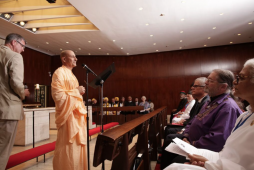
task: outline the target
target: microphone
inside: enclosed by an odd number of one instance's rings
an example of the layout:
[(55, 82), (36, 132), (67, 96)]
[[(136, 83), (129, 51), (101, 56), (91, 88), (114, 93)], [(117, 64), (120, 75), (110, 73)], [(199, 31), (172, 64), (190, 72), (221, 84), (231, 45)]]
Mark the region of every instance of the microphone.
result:
[(82, 68), (84, 68), (90, 72), (97, 77), (97, 76), (86, 64), (82, 63)]

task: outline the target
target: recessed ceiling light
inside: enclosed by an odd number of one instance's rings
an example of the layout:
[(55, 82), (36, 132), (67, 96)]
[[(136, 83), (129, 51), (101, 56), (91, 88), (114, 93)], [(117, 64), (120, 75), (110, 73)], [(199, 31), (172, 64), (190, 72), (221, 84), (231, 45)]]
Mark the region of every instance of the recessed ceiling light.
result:
[(116, 40), (113, 40), (114, 43)]
[(97, 48), (100, 50), (101, 50), (101, 48)]
[(208, 45), (203, 45), (206, 46)]
[(91, 41), (88, 41), (88, 43), (91, 43)]
[(183, 33), (183, 31), (180, 31), (180, 33)]
[(106, 54), (109, 55), (109, 53)]
[(25, 24), (25, 22), (21, 21), (20, 24), (22, 26), (26, 25)]
[(46, 44), (49, 44), (49, 42), (46, 42)]
[(251, 22), (247, 23), (250, 25), (253, 23)]
[(139, 10), (143, 10), (142, 6), (141, 8), (140, 6)]
[(81, 50), (81, 48), (77, 48), (80, 50)]
[(153, 43), (153, 45), (156, 45), (156, 43)]
[(181, 21), (184, 21), (186, 19), (182, 18)]
[(158, 52), (158, 50), (155, 51)]
[(32, 28), (32, 31), (35, 32), (37, 31), (37, 28)]
[(129, 55), (129, 53), (126, 54)]
[(62, 48), (59, 49), (62, 50)]
[(179, 41), (182, 42), (182, 40)]
[(123, 47), (120, 48), (123, 49)]
[(6, 13), (8, 14), (4, 14), (4, 17), (8, 19), (10, 18), (10, 14)]
[(231, 45), (233, 42), (230, 42)]
[(241, 34), (238, 34), (239, 37)]
[(153, 37), (153, 35), (150, 35), (150, 37)]
[(65, 42), (68, 44), (70, 42)]
[(224, 15), (224, 13), (219, 14), (222, 15)]
[(160, 14), (160, 16), (165, 16), (165, 14)]
[(179, 47), (179, 49), (182, 49), (182, 47)]
[(91, 55), (89, 52), (88, 55)]
[(150, 25), (148, 24), (147, 22), (146, 26)]
[(181, 3), (185, 3), (185, 1), (181, 1)]
[(213, 29), (216, 29), (216, 27), (213, 27)]
[(211, 39), (211, 37), (208, 37), (208, 39)]

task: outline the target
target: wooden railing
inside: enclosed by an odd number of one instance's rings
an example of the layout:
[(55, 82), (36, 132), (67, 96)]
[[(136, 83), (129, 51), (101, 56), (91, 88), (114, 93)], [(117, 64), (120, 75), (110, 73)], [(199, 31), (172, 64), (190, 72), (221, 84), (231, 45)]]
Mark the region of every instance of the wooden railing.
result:
[[(114, 111), (119, 112), (119, 111), (130, 112), (134, 112), (134, 114), (120, 115), (104, 115), (103, 118), (103, 124), (105, 124), (113, 122), (118, 122), (120, 125), (124, 123), (134, 119), (138, 117), (142, 116), (142, 114), (138, 114), (137, 111), (142, 110), (145, 108), (142, 106), (127, 106), (125, 107), (103, 107), (103, 110), (106, 112)], [(100, 107), (93, 107), (92, 110), (94, 114), (93, 115), (93, 119), (91, 120), (97, 124), (101, 124)]]
[[(93, 166), (97, 167), (99, 165), (105, 160), (112, 160), (112, 166), (111, 170), (129, 170), (133, 168), (134, 161), (138, 154), (142, 154), (141, 162), (138, 168), (140, 170), (150, 170), (150, 160), (157, 160), (157, 147), (161, 145), (161, 139), (163, 139), (164, 131), (164, 126), (166, 126), (166, 119), (167, 107), (162, 107), (150, 113), (137, 118), (115, 128), (105, 132), (97, 137), (94, 155)], [(138, 135), (138, 139), (136, 144), (128, 151), (128, 145), (132, 142), (132, 138), (136, 135)], [(150, 148), (148, 148), (148, 139), (150, 142)]]

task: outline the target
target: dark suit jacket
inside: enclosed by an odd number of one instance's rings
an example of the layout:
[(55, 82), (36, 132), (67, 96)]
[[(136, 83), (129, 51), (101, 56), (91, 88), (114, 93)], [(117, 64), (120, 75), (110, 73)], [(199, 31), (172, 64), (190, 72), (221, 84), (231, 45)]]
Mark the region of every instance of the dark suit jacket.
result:
[(24, 80), (24, 70), (23, 59), (21, 55), (21, 54), (12, 51), (9, 47), (5, 46), (1, 46), (0, 49), (0, 104), (0, 119), (6, 119), (19, 120), (23, 118), (23, 112), (24, 114), (22, 102), (25, 98), (24, 89), (23, 78)]
[(200, 103), (197, 102), (199, 101), (196, 101), (190, 112), (190, 118), (186, 120), (183, 124), (185, 126), (197, 115), (204, 104), (208, 99), (209, 101), (209, 97), (208, 95), (204, 97)]
[(132, 101), (132, 102), (127, 101), (126, 103), (125, 101), (125, 106), (137, 106), (134, 104), (136, 103)]

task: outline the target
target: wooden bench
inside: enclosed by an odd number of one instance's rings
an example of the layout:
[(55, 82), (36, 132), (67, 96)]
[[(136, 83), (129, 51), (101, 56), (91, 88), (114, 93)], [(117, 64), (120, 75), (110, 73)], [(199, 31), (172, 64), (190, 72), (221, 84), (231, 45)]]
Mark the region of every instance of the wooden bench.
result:
[[(37, 162), (39, 156), (44, 155), (44, 163), (45, 161), (45, 154), (47, 153), (55, 150), (55, 142), (53, 142), (51, 143), (46, 144), (30, 149), (26, 150), (16, 154), (10, 156), (10, 157), (7, 164), (6, 169), (12, 168), (13, 167), (30, 160), (36, 158), (37, 158)], [(106, 130), (118, 125), (120, 124), (117, 122), (113, 122), (105, 125), (103, 125), (104, 130)], [(100, 132), (100, 127), (96, 127), (98, 128), (90, 129), (89, 132), (89, 136), (91, 136), (95, 134)]]
[[(140, 170), (149, 170), (150, 164), (150, 160), (157, 160), (157, 147), (161, 146), (161, 140), (164, 134), (164, 125), (165, 127), (167, 122), (166, 119), (167, 107), (162, 107), (150, 113), (137, 118), (126, 123), (113, 129), (107, 131), (102, 134), (98, 135), (95, 148), (93, 164), (96, 167), (102, 163), (106, 160), (112, 160), (112, 165), (111, 170), (129, 170), (133, 167), (134, 161), (137, 155), (141, 154), (141, 162), (138, 168)], [(135, 135), (138, 135), (138, 139), (134, 146), (129, 150), (128, 147), (132, 140)], [(148, 139), (150, 142), (150, 148), (148, 148)]]

